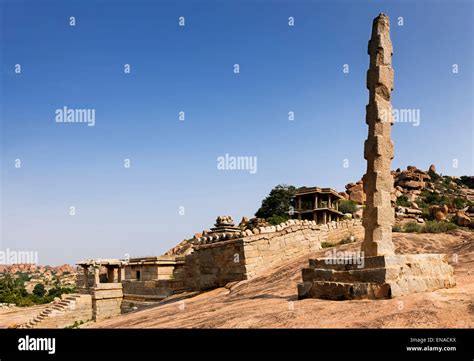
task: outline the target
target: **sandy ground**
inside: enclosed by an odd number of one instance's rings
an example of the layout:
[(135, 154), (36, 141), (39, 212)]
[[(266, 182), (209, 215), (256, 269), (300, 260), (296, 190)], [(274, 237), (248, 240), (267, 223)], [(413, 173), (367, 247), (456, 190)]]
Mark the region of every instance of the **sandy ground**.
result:
[[(474, 232), (455, 231), (449, 234), (418, 234), (394, 233), (394, 242), (397, 247), (397, 253), (446, 253), (450, 255), (450, 263), (454, 266), (457, 283), (456, 288), (444, 289), (429, 293), (414, 294), (387, 300), (332, 301), (311, 299), (297, 300), (296, 293), (296, 285), (301, 279), (301, 269), (307, 265), (308, 259), (324, 255), (325, 250), (294, 259), (251, 280), (239, 282), (228, 288), (221, 288), (206, 292), (194, 297), (123, 315), (106, 321), (89, 324), (85, 327), (110, 328), (418, 328), (472, 328), (474, 324)], [(339, 250), (353, 250), (360, 246), (356, 244), (338, 246)]]
[(14, 325), (18, 325), (27, 322), (38, 314), (42, 312), (49, 304), (41, 305), (27, 307), (17, 307), (9, 309), (0, 309), (0, 328), (7, 328)]

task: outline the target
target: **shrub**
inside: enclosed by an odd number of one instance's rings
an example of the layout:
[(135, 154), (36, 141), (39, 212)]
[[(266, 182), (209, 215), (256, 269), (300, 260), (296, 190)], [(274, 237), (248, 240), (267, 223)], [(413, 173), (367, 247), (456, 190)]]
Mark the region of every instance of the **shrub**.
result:
[(417, 233), (421, 231), (422, 227), (416, 222), (412, 221), (413, 222), (407, 222), (409, 223), (405, 224), (404, 229), (403, 227), (404, 232), (411, 233)]
[(461, 176), (457, 183), (459, 184), (459, 183), (468, 187), (469, 188), (473, 189), (474, 187), (474, 177), (472, 176)]
[(399, 206), (405, 207), (409, 207), (411, 206), (411, 202), (408, 200), (407, 196), (404, 195), (400, 195), (396, 200), (396, 204)]
[(323, 241), (322, 243), (321, 241), (321, 248), (330, 248), (335, 246), (335, 244), (328, 242)]
[(345, 213), (350, 213), (352, 214), (356, 212), (357, 210), (357, 205), (354, 201), (350, 200), (341, 200), (340, 202), (339, 200), (338, 208), (340, 212)]
[(432, 181), (437, 181), (441, 179), (441, 176), (434, 172), (430, 170), (429, 172), (428, 170), (428, 175), (429, 175)]
[(433, 215), (430, 211), (429, 208), (422, 208), (422, 213), (421, 217), (425, 220), (431, 220), (433, 219)]
[(454, 198), (452, 202), (454, 207), (458, 209), (464, 208), (466, 205), (466, 200), (458, 197), (459, 198)]
[(451, 186), (452, 180), (451, 178), (446, 176), (447, 177), (443, 177), (443, 179), (442, 184), (447, 187)]
[(432, 194), (429, 194), (425, 197), (424, 202), (428, 205), (447, 205), (450, 203), (448, 197), (444, 195), (439, 195), (434, 193), (430, 193)]
[(341, 245), (345, 244), (349, 244), (355, 242), (355, 238), (353, 241), (351, 238), (352, 237), (348, 237), (343, 239), (338, 243)]
[(287, 221), (288, 219), (288, 217), (283, 216), (275, 214), (273, 215), (267, 219), (268, 220), (266, 221), (272, 225), (277, 225)]
[(75, 329), (79, 328), (79, 326), (87, 322), (89, 321), (86, 321), (82, 320), (78, 321), (77, 320), (73, 322), (75, 323), (69, 326), (66, 326), (65, 329)]
[(392, 232), (402, 232), (403, 230), (401, 226), (397, 224), (392, 227)]
[(422, 228), (422, 232), (425, 233), (441, 233), (456, 229), (458, 227), (456, 224), (449, 222), (429, 221), (428, 220)]

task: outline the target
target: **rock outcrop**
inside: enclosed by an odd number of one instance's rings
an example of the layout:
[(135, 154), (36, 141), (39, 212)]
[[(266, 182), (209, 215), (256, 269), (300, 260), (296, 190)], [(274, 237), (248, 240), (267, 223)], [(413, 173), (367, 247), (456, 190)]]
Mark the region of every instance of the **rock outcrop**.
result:
[(461, 226), (468, 227), (472, 227), (473, 223), (472, 219), (464, 212), (466, 211), (457, 211), (455, 216), (455, 220), (458, 225)]
[(348, 199), (353, 201), (359, 204), (364, 204), (366, 200), (366, 197), (363, 188), (363, 181), (361, 180), (355, 183), (350, 183), (346, 185), (346, 192), (348, 196)]
[(449, 209), (447, 205), (433, 205), (429, 208), (430, 212), (430, 213), (435, 220), (439, 221), (443, 221), (447, 219), (447, 214), (448, 216)]
[[(398, 169), (391, 172), (393, 179), (393, 188), (390, 195), (392, 205), (395, 209), (395, 214), (397, 221), (413, 219), (423, 223), (424, 218), (440, 221), (456, 220), (456, 213), (467, 207), (464, 211), (467, 218), (474, 219), (474, 190), (470, 181), (471, 177), (466, 176), (460, 177), (442, 176), (436, 173), (436, 167), (433, 163), (426, 172), (412, 165), (403, 170)], [(347, 198), (361, 205), (365, 203), (365, 194), (363, 190), (363, 180), (356, 183), (350, 183), (346, 185), (346, 192)], [(461, 220), (456, 224), (464, 226), (468, 224), (467, 220)], [(473, 226), (471, 221), (468, 226)], [(461, 215), (458, 219), (464, 219)]]

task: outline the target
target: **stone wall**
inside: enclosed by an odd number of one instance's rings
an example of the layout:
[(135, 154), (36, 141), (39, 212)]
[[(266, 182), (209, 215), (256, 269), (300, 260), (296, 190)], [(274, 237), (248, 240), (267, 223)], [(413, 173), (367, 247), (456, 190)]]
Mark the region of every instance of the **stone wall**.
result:
[[(152, 264), (134, 264), (125, 266), (125, 273), (126, 279), (122, 282), (124, 298), (128, 304), (138, 301), (148, 302), (149, 301), (159, 301), (176, 293), (182, 292), (185, 288), (184, 283), (184, 257), (180, 256), (167, 256), (166, 260), (162, 259), (165, 257), (160, 256), (161, 259)], [(135, 276), (138, 269), (142, 273), (139, 281)]]
[(186, 288), (189, 290), (205, 290), (218, 287), (221, 287), (230, 282), (237, 281), (245, 279), (246, 271), (245, 265), (244, 240), (241, 238), (216, 243), (194, 246), (194, 252), (190, 255), (186, 256), (185, 269), (185, 274)]
[(92, 317), (94, 321), (98, 321), (113, 317), (120, 315), (121, 311), (121, 305), (123, 298), (122, 283), (102, 283), (93, 288), (91, 292), (92, 296)]
[(141, 272), (140, 273), (140, 280), (143, 281), (153, 280), (158, 278), (158, 266), (156, 265), (133, 265), (129, 266), (125, 266), (125, 279), (129, 280), (130, 279), (137, 279), (137, 271)]
[(160, 279), (172, 279), (174, 271), (175, 271), (176, 265), (172, 264), (166, 265), (158, 264), (154, 264), (150, 265), (144, 264), (146, 265), (131, 265), (125, 267), (125, 279), (136, 279), (137, 271), (141, 272), (140, 273), (140, 281), (147, 281)]
[(171, 280), (156, 280), (146, 281), (126, 280), (122, 282), (123, 290), (124, 299), (134, 300), (153, 301), (161, 300), (184, 289), (184, 282), (181, 280), (169, 279)]
[(213, 235), (199, 239), (199, 243), (194, 246), (194, 252), (186, 257), (185, 272), (186, 288), (190, 290), (204, 290), (223, 286), (228, 283), (247, 279), (257, 276), (264, 270), (275, 266), (287, 260), (309, 252), (319, 250), (322, 242), (336, 243), (352, 235), (356, 238), (361, 238), (363, 234), (363, 228), (359, 220), (346, 220), (338, 222), (331, 222), (325, 225), (318, 225), (313, 221), (290, 220), (277, 226), (261, 227), (246, 231), (238, 235), (231, 234)]
[(20, 328), (63, 328), (91, 320), (92, 318), (92, 300), (90, 295), (80, 294), (63, 294), (59, 302), (54, 302), (45, 309), (39, 314), (25, 324), (20, 326)]
[(334, 224), (328, 224), (326, 235), (323, 235), (323, 240), (327, 237), (326, 241), (330, 243), (336, 243), (342, 240), (347, 238), (352, 235), (358, 240), (364, 240), (364, 230), (361, 220), (345, 221), (338, 222)]

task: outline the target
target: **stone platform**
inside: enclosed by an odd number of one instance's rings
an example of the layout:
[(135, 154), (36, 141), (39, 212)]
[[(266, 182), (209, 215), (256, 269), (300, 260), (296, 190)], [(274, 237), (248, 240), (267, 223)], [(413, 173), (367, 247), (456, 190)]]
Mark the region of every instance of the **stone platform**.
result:
[(446, 255), (440, 254), (413, 254), (407, 255), (374, 256), (362, 258), (355, 262), (351, 260), (325, 258), (309, 260), (309, 267), (302, 270), (303, 283), (298, 284), (298, 298), (316, 298), (338, 300), (363, 299), (384, 299), (412, 293), (433, 291), (437, 289), (455, 287), (455, 280), (453, 274), (453, 268), (448, 264)]

